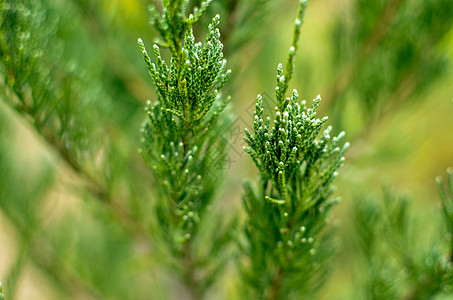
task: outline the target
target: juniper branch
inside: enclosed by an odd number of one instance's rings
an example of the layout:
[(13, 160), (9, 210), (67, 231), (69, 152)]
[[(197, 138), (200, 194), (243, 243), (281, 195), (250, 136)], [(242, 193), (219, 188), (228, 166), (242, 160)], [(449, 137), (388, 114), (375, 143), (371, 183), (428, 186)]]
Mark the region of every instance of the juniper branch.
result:
[[(201, 225), (209, 227), (213, 213), (208, 214), (221, 176), (219, 170), (224, 164), (226, 145), (219, 137), (223, 126), (228, 125), (228, 115), (222, 112), (228, 103), (228, 99), (224, 100), (220, 91), (232, 72), (226, 69), (226, 61), (223, 57), (223, 45), (220, 41), (219, 15), (215, 16), (209, 26), (205, 43), (196, 43), (192, 28), (212, 1), (203, 1), (200, 7), (186, 18), (187, 1), (163, 1), (163, 10), (160, 15), (154, 8), (151, 22), (160, 34), (162, 42), (153, 46), (154, 61), (149, 55), (142, 40), (137, 40), (157, 93), (157, 101), (148, 103), (146, 109), (148, 117), (142, 128), (143, 140), (140, 152), (153, 173), (159, 198), (156, 204), (156, 215), (161, 231), (164, 251), (169, 251), (169, 261), (173, 260), (177, 263), (170, 263), (184, 284), (192, 299), (200, 299), (215, 279), (221, 258), (215, 244), (208, 246), (199, 244)], [(208, 234), (216, 241), (223, 241), (229, 232), (211, 230)], [(163, 60), (160, 48), (167, 48), (171, 56), (169, 63)], [(200, 250), (208, 248), (211, 253), (210, 258), (200, 257)], [(220, 226), (220, 218), (214, 222)]]
[[(148, 231), (129, 212), (124, 206), (121, 199), (116, 199), (103, 181), (90, 170), (90, 163), (85, 160), (87, 156), (93, 155), (95, 143), (89, 138), (90, 122), (86, 120), (85, 115), (93, 116), (89, 101), (93, 101), (96, 94), (87, 86), (85, 91), (76, 88), (81, 84), (81, 73), (76, 67), (64, 60), (56, 48), (57, 40), (56, 34), (58, 23), (55, 14), (47, 11), (44, 3), (37, 1), (24, 2), (8, 1), (0, 9), (1, 16), (0, 53), (2, 60), (0, 67), (2, 71), (1, 80), (1, 99), (17, 113), (16, 118), (21, 118), (33, 127), (36, 133), (46, 144), (50, 146), (75, 175), (84, 182), (84, 191), (89, 193), (125, 227), (129, 229), (132, 235), (146, 236)], [(87, 97), (88, 92), (92, 98)]]
[(307, 1), (301, 0), (299, 6), (294, 28), (293, 39), (288, 55), (286, 71), (280, 63), (277, 69), (277, 77), (275, 117), (272, 126), (270, 116), (263, 120), (263, 98), (258, 94), (253, 126), (253, 134), (246, 128), (244, 139), (249, 146), (243, 148), (252, 158), (260, 172), (258, 191), (254, 191), (250, 183), (246, 182), (243, 200), (248, 217), (245, 231), (247, 239), (244, 248), (248, 266), (242, 269), (245, 281), (254, 292), (254, 296), (267, 299), (286, 299), (306, 297), (314, 293), (322, 285), (327, 269), (322, 269), (331, 250), (323, 246), (331, 237), (326, 225), (326, 216), (333, 204), (329, 199), (333, 191), (330, 185), (343, 161), (343, 155), (349, 143), (339, 147), (339, 142), (344, 133), (332, 138), (330, 126), (318, 137), (327, 118), (320, 119), (316, 118), (316, 113), (321, 97), (317, 97), (309, 109), (304, 101), (298, 102), (299, 94), (294, 90), (290, 98), (285, 97), (294, 69), (294, 60)]
[[(138, 238), (147, 237), (144, 239), (149, 241), (149, 235), (148, 230), (133, 217), (123, 205), (120, 200), (113, 198), (110, 191), (83, 167), (78, 162), (74, 154), (68, 149), (51, 128), (41, 125), (33, 111), (28, 106), (17, 104), (11, 107), (21, 116), (31, 123), (36, 132), (47, 144), (53, 148), (63, 161), (72, 171), (76, 175), (85, 183), (86, 191), (90, 193), (96, 201), (97, 200), (105, 208), (132, 234)], [(11, 92), (7, 94), (11, 97), (20, 97)], [(9, 97), (5, 95), (3, 97)], [(7, 102), (8, 104), (13, 102)]]

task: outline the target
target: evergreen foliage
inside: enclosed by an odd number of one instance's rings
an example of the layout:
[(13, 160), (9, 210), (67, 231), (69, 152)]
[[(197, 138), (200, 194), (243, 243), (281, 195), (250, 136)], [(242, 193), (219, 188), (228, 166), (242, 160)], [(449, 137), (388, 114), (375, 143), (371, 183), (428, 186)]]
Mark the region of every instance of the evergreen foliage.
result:
[(336, 78), (327, 91), (327, 95), (333, 103), (333, 112), (337, 117), (335, 123), (343, 127), (351, 123), (346, 114), (347, 108), (356, 107), (357, 120), (354, 121), (366, 129), (372, 120), (382, 115), (391, 113), (396, 108), (413, 99), (443, 75), (448, 73), (450, 62), (443, 45), (451, 30), (453, 9), (450, 0), (419, 1), (401, 0), (372, 1), (354, 0), (350, 15), (337, 20), (332, 32), (333, 60), (337, 71)]
[(61, 27), (66, 27), (70, 34), (76, 34), (69, 30), (75, 26), (71, 22), (58, 19), (61, 7), (52, 2), (28, 1), (6, 1), (3, 6), (2, 15), (2, 30), (0, 36), (0, 52), (2, 60), (1, 69), (4, 80), (2, 80), (2, 94), (9, 105), (20, 114), (25, 116), (42, 137), (53, 147), (74, 172), (89, 182), (87, 188), (104, 203), (110, 201), (114, 182), (117, 170), (106, 159), (93, 163), (98, 159), (97, 155), (102, 151), (107, 151), (105, 157), (113, 158), (124, 161), (116, 147), (106, 150), (106, 145), (116, 143), (113, 139), (98, 139), (106, 131), (118, 131), (105, 116), (111, 114), (111, 108), (108, 104), (113, 102), (102, 86), (100, 81), (92, 77), (74, 58), (67, 55), (68, 49), (62, 38)]
[(412, 217), (410, 201), (406, 196), (397, 196), (389, 187), (384, 185), (382, 201), (358, 197), (355, 204), (354, 218), (357, 230), (357, 243), (360, 247), (362, 260), (368, 270), (365, 276), (361, 274), (363, 285), (362, 299), (432, 299), (441, 295), (451, 295), (453, 291), (453, 278), (451, 234), (451, 220), (450, 215), (453, 178), (451, 170), (448, 170), (447, 192), (443, 186), (441, 178), (437, 179), (439, 187), (439, 194), (442, 201), (442, 210), (444, 214), (444, 226), (437, 226), (432, 240), (427, 246), (425, 241), (420, 245), (421, 230)]
[[(130, 263), (135, 239), (149, 240), (142, 216), (143, 205), (138, 207), (137, 200), (147, 193), (139, 195), (142, 190), (140, 171), (133, 157), (129, 155), (122, 128), (115, 127), (112, 109), (114, 102), (105, 90), (99, 74), (88, 73), (85, 67), (93, 62), (85, 64), (72, 55), (70, 47), (76, 44), (81, 52), (93, 50), (88, 46), (80, 43), (81, 33), (76, 19), (59, 18), (61, 14), (75, 13), (73, 7), (61, 6), (58, 1), (8, 1), (1, 2), (0, 62), (0, 81), (2, 146), (0, 150), (0, 206), (3, 213), (18, 232), (18, 253), (6, 281), (8, 299), (14, 299), (16, 283), (29, 262), (50, 280), (58, 292), (60, 298), (72, 298), (81, 293), (101, 298), (124, 299), (130, 297), (140, 282), (128, 283), (118, 280), (124, 276), (134, 277), (136, 273), (129, 270), (117, 271)], [(13, 155), (14, 130), (10, 119), (22, 116), (25, 126), (31, 126), (41, 141), (45, 142), (56, 163), (62, 163), (69, 179), (54, 176), (56, 166), (46, 161), (37, 161), (34, 167), (26, 165)], [(86, 213), (82, 216), (74, 212), (59, 222), (57, 227), (43, 217), (54, 204), (48, 202), (53, 199), (50, 191), (57, 189), (54, 182), (57, 178), (69, 191), (88, 203), (80, 202), (80, 209)], [(109, 288), (107, 283), (115, 283), (116, 289)], [(135, 144), (132, 149), (136, 152)]]
[[(81, 71), (76, 69), (75, 65), (68, 62), (59, 61), (56, 57), (61, 57), (62, 45), (58, 47), (51, 47), (51, 43), (58, 43), (55, 21), (57, 17), (54, 13), (47, 11), (39, 1), (31, 1), (26, 7), (22, 1), (7, 1), (2, 11), (2, 19), (7, 21), (2, 23), (2, 28), (0, 42), (2, 61), (2, 73), (6, 75), (4, 83), (14, 93), (14, 97), (7, 97), (15, 109), (33, 119), (34, 126), (55, 143), (57, 143), (62, 155), (69, 157), (68, 151), (78, 156), (70, 159), (75, 161), (83, 157), (93, 143), (88, 142), (86, 133), (94, 128), (88, 128), (86, 122), (81, 122), (80, 119), (92, 120), (97, 117), (89, 114), (92, 110), (92, 106), (86, 100), (84, 93), (90, 93), (89, 89), (74, 91), (81, 83), (78, 77)], [(59, 72), (73, 77), (73, 81), (59, 76)], [(77, 116), (75, 110), (84, 111), (83, 115)], [(56, 132), (59, 136), (54, 136)]]
[(344, 160), (343, 155), (349, 144), (339, 145), (344, 132), (332, 138), (330, 126), (317, 138), (328, 117), (320, 119), (315, 116), (321, 98), (317, 97), (310, 108), (306, 107), (305, 101), (299, 102), (299, 95), (295, 89), (290, 99), (285, 96), (293, 73), (295, 56), (307, 2), (302, 0), (299, 4), (298, 13), (295, 25), (293, 42), (289, 52), (285, 72), (281, 64), (277, 67), (277, 77), (275, 119), (272, 126), (270, 116), (263, 120), (262, 96), (258, 94), (254, 119), (254, 135), (246, 128), (244, 138), (248, 145), (244, 149), (252, 158), (260, 172), (260, 176), (256, 191), (249, 182), (245, 183), (244, 206), (247, 213), (245, 252), (247, 258), (243, 272), (245, 281), (254, 291), (253, 298), (262, 299), (289, 299), (309, 297), (320, 288), (325, 279), (329, 266), (327, 259), (332, 253), (333, 248), (330, 229), (326, 227), (327, 216), (334, 202), (330, 198), (333, 191), (331, 184)]
[[(103, 1), (71, 0), (0, 0), (0, 282), (0, 300), (25, 298), (66, 299), (396, 299), (452, 299), (453, 223), (453, 170), (447, 169), (447, 179), (437, 178), (440, 205), (439, 214), (427, 214), (436, 194), (422, 181), (451, 164), (451, 72), (453, 32), (453, 7), (449, 0), (354, 0), (335, 3), (335, 10), (322, 6), (333, 1), (318, 1), (310, 12), (310, 26), (305, 28), (306, 51), (302, 66), (294, 64), (307, 1), (245, 0), (125, 0)], [(297, 2), (299, 6), (287, 62), (278, 66), (274, 103), (264, 90), (249, 107), (251, 86), (266, 87), (272, 58), (286, 37), (286, 14)], [(403, 185), (413, 180), (419, 186), (413, 202), (385, 186), (383, 199), (377, 201), (369, 191), (387, 171)], [(241, 189), (234, 186), (248, 170), (245, 161), (254, 162), (258, 180), (245, 182), (241, 206)], [(308, 104), (296, 91), (290, 91), (290, 82), (295, 79), (306, 95), (323, 88), (323, 101), (318, 97)], [(230, 158), (231, 152), (241, 156), (239, 147), (228, 140), (246, 128), (244, 141), (246, 156)], [(339, 207), (333, 198), (334, 178), (345, 201)], [(139, 38), (140, 54), (134, 41), (139, 36), (155, 43), (149, 53)], [(342, 131), (346, 130), (354, 145), (347, 153)], [(367, 191), (353, 202), (349, 196), (358, 189)], [(245, 113), (253, 115), (250, 128), (242, 118)], [(330, 218), (340, 218), (342, 225), (337, 231)], [(238, 116), (230, 112), (228, 97), (229, 93)], [(335, 179), (346, 154), (349, 162)], [(409, 139), (424, 141), (418, 150)], [(333, 126), (319, 113), (327, 111)], [(333, 59), (326, 58), (326, 49), (332, 48)], [(334, 257), (341, 237), (346, 241)], [(340, 266), (334, 274), (329, 272), (336, 264)], [(402, 161), (388, 159), (405, 155)], [(352, 271), (359, 275), (350, 281)], [(149, 2), (156, 4), (146, 11)]]
[[(160, 45), (170, 50), (171, 58), (168, 64), (162, 59), (159, 46), (153, 45), (155, 62), (151, 62), (141, 38), (139, 44), (157, 92), (157, 102), (147, 104), (148, 118), (142, 127), (143, 143), (141, 154), (152, 170), (160, 197), (156, 204), (156, 215), (160, 228), (159, 232), (168, 253), (170, 264), (175, 268), (194, 299), (199, 299), (215, 280), (224, 262), (221, 251), (229, 239), (229, 232), (232, 228), (225, 224), (226, 220), (219, 216), (213, 219), (212, 203), (218, 190), (226, 153), (226, 141), (218, 138), (228, 125), (228, 114), (224, 111), (229, 99), (224, 100), (220, 92), (231, 72), (226, 69), (226, 61), (223, 56), (218, 26), (220, 17), (216, 15), (209, 26), (205, 43), (196, 43), (192, 28), (209, 5), (210, 1), (203, 2), (188, 18), (184, 15), (188, 1), (165, 1), (161, 17), (153, 10), (152, 23), (163, 39)], [(206, 245), (206, 240), (199, 237), (202, 225), (212, 229), (202, 233), (209, 236), (210, 245)], [(217, 119), (222, 113), (222, 120)], [(211, 215), (207, 222), (206, 216)]]

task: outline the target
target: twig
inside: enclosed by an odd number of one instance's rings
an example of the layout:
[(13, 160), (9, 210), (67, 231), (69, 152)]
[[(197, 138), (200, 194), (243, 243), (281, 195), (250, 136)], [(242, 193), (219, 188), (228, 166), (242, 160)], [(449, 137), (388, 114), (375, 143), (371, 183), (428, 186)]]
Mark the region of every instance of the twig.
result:
[(194, 265), (193, 256), (191, 244), (189, 239), (184, 245), (182, 256), (183, 255), (182, 261), (183, 265), (183, 278), (185, 286), (190, 294), (190, 299), (195, 300), (202, 299), (203, 292), (200, 287), (200, 283), (197, 281)]
[(279, 266), (275, 272), (272, 281), (271, 285), (270, 290), (266, 298), (268, 300), (277, 300), (282, 298), (280, 296), (281, 292), (282, 284), (283, 276), (284, 276), (282, 268)]
[[(37, 121), (32, 111), (27, 107), (21, 104), (14, 104), (11, 102), (5, 101), (8, 105), (18, 113), (18, 115), (22, 115), (33, 126), (40, 137), (49, 145), (54, 149), (66, 164), (85, 184), (86, 189), (99, 203), (103, 204), (115, 219), (117, 219), (121, 225), (135, 237), (142, 240), (147, 240), (149, 248), (152, 248), (148, 230), (131, 215), (119, 200), (113, 198), (109, 190), (94, 177), (85, 169), (80, 165), (75, 157), (71, 152), (55, 134), (49, 127), (40, 125)], [(4, 84), (2, 85), (6, 88)]]

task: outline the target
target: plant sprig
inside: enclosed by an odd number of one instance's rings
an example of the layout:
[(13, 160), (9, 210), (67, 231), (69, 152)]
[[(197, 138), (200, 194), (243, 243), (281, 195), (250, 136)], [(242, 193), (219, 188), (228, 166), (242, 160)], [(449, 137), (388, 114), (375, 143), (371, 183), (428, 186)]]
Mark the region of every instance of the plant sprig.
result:
[(277, 69), (277, 77), (275, 117), (272, 124), (270, 116), (264, 118), (263, 97), (258, 95), (254, 114), (253, 133), (245, 128), (245, 140), (248, 146), (243, 148), (252, 158), (260, 172), (260, 179), (256, 191), (249, 182), (245, 182), (244, 205), (248, 217), (245, 229), (246, 241), (244, 246), (246, 266), (242, 270), (245, 281), (253, 291), (253, 296), (262, 299), (289, 299), (306, 297), (316, 292), (322, 284), (329, 268), (326, 260), (332, 252), (331, 232), (326, 225), (327, 214), (336, 201), (330, 200), (333, 190), (331, 184), (344, 160), (343, 156), (349, 144), (339, 143), (345, 133), (332, 137), (330, 126), (319, 136), (327, 118), (317, 119), (316, 113), (321, 97), (317, 97), (309, 108), (304, 101), (300, 102), (298, 93), (295, 89), (289, 99), (285, 95), (293, 74), (295, 57), (307, 1), (300, 1), (294, 28), (293, 42), (289, 50), (285, 71), (280, 63)]
[[(167, 260), (180, 277), (193, 299), (200, 299), (217, 277), (225, 261), (222, 254), (229, 237), (229, 226), (211, 210), (225, 161), (226, 151), (226, 140), (219, 138), (224, 129), (229, 123), (229, 117), (225, 110), (229, 99), (224, 99), (220, 91), (232, 72), (226, 69), (226, 61), (223, 57), (223, 45), (220, 40), (219, 24), (220, 16), (215, 16), (209, 25), (205, 43), (196, 42), (192, 26), (201, 16), (211, 1), (206, 1), (188, 17), (185, 16), (187, 1), (164, 1), (163, 11), (161, 15), (153, 9), (152, 23), (160, 34), (163, 41), (153, 46), (154, 61), (149, 55), (141, 38), (138, 42), (157, 93), (157, 99), (154, 103), (148, 102), (146, 109), (148, 116), (142, 128), (143, 144), (140, 152), (153, 172), (159, 197), (156, 203), (156, 214), (162, 245), (170, 254)], [(214, 243), (207, 245), (200, 237), (199, 232), (204, 227), (212, 229), (202, 233), (208, 235)], [(168, 64), (162, 57), (161, 46), (169, 49), (171, 57)], [(210, 252), (209, 259), (205, 254)]]

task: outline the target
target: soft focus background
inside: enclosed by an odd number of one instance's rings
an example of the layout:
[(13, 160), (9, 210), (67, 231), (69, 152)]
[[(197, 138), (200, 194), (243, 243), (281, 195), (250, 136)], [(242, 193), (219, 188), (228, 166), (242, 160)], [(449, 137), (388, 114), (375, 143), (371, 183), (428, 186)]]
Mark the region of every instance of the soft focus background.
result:
[[(148, 2), (139, 0), (48, 0), (32, 1), (0, 0), (1, 31), (0, 94), (0, 283), (10, 278), (16, 299), (160, 299), (159, 292), (168, 289), (174, 279), (164, 278), (168, 286), (161, 285), (163, 275), (158, 271), (159, 258), (153, 257), (152, 248), (139, 224), (152, 223), (150, 209), (153, 198), (150, 175), (137, 150), (140, 146), (140, 126), (145, 117), (144, 105), (147, 100), (155, 101), (155, 95), (137, 44), (139, 36), (150, 48), (157, 35), (148, 23)], [(328, 115), (335, 132), (344, 130), (352, 146), (347, 153), (347, 160), (335, 183), (338, 189), (335, 195), (343, 199), (333, 212), (332, 223), (338, 228), (339, 253), (332, 262), (334, 272), (321, 294), (321, 299), (362, 299), (357, 289), (367, 269), (359, 263), (352, 212), (355, 203), (372, 195), (380, 197), (382, 182), (410, 196), (410, 211), (420, 245), (431, 245), (441, 223), (435, 178), (453, 165), (453, 6), (452, 0), (310, 0), (306, 16), (292, 86), (308, 101), (321, 94), (320, 116)], [(244, 127), (250, 127), (256, 94), (261, 93), (269, 107), (273, 106), (273, 96), (277, 63), (285, 61), (291, 38), (297, 0), (215, 0), (195, 32), (202, 37), (209, 20), (220, 12), (225, 51), (233, 76), (225, 88), (232, 98), (231, 107), (237, 118), (233, 126), (225, 135), (231, 146), (220, 203), (227, 214), (240, 212), (241, 182), (246, 177), (256, 178), (257, 174), (251, 160), (242, 151), (242, 134)], [(233, 262), (213, 294), (212, 299), (235, 299), (234, 283), (235, 271)], [(65, 99), (63, 108), (58, 101), (41, 104), (31, 111), (22, 111), (17, 99), (28, 99), (29, 95), (50, 99)], [(49, 118), (39, 116), (41, 106), (57, 116)], [(19, 78), (30, 78), (22, 84)], [(63, 112), (73, 114), (65, 118)]]

